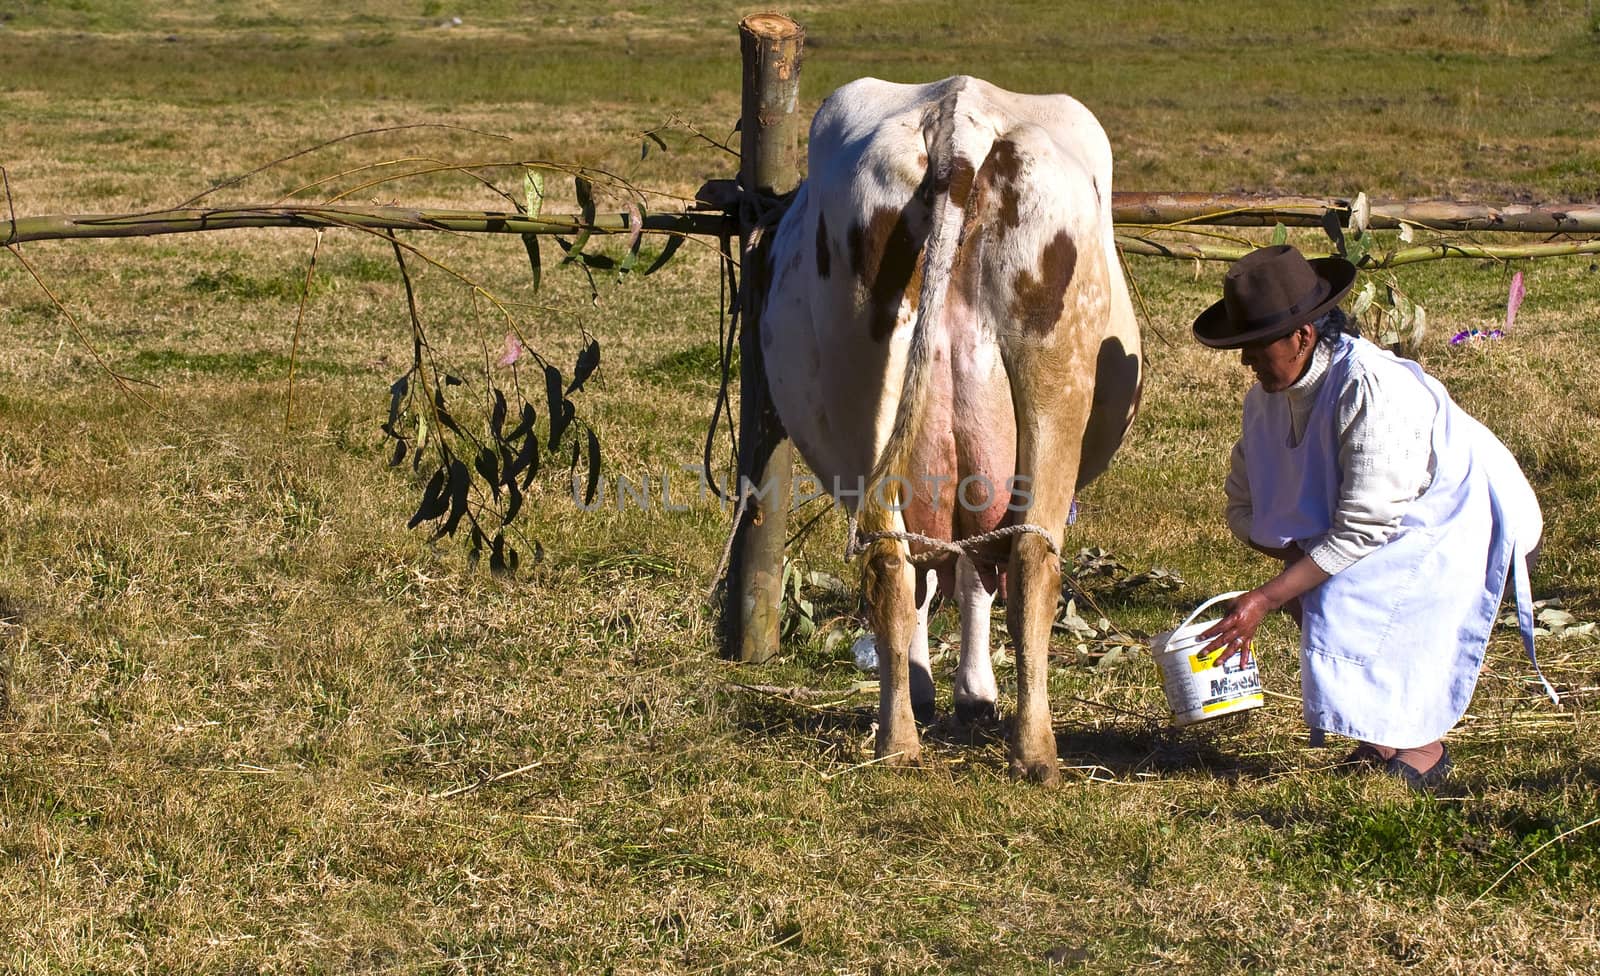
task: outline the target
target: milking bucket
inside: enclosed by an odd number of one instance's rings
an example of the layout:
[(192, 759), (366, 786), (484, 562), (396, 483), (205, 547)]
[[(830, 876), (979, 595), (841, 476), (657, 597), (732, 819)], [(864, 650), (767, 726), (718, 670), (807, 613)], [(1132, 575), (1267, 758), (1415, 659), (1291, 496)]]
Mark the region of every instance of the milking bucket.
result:
[(1174, 716), (1173, 725), (1180, 726), (1258, 707), (1264, 703), (1259, 674), (1252, 649), (1249, 663), (1241, 663), (1244, 655), (1237, 654), (1224, 665), (1216, 665), (1223, 649), (1207, 653), (1203, 650), (1207, 642), (1199, 636), (1217, 623), (1220, 617), (1195, 623), (1195, 618), (1217, 603), (1242, 595), (1244, 591), (1235, 591), (1216, 596), (1202, 603), (1175, 630), (1155, 636), (1150, 642), (1151, 652), (1161, 669), (1166, 697)]

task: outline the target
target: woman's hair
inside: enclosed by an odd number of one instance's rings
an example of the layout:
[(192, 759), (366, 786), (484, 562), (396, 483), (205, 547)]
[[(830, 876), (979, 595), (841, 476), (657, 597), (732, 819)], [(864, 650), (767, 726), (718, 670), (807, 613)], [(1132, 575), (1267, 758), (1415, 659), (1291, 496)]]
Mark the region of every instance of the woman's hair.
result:
[(1313, 322), (1318, 340), (1331, 345), (1337, 343), (1339, 336), (1344, 335), (1359, 337), (1359, 325), (1340, 308), (1336, 306)]

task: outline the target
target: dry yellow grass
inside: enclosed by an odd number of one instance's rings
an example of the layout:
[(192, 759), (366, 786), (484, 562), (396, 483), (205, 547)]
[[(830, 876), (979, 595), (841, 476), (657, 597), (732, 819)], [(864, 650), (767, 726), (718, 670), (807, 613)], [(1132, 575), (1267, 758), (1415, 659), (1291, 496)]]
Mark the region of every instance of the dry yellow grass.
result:
[[(1049, 793), (1008, 783), (998, 739), (933, 728), (924, 771), (896, 775), (869, 765), (872, 709), (843, 646), (800, 640), (762, 669), (718, 662), (705, 593), (728, 516), (703, 501), (684, 512), (575, 511), (554, 480), (540, 487), (525, 530), (546, 555), (511, 581), (467, 571), (461, 549), (404, 530), (419, 485), (385, 466), (378, 425), (410, 352), (401, 285), (379, 240), (327, 234), (300, 342), (293, 423), (283, 430), (287, 365), (310, 234), (243, 231), (162, 239), (29, 245), (22, 250), (113, 367), (141, 380), (156, 412), (119, 393), (12, 255), (0, 257), (0, 968), (16, 972), (830, 972), (1592, 972), (1600, 961), (1595, 832), (1542, 846), (1596, 816), (1593, 721), (1600, 646), (1592, 637), (1543, 642), (1547, 674), (1574, 693), (1561, 712), (1540, 702), (1514, 640), (1498, 637), (1472, 713), (1455, 736), (1460, 781), (1437, 800), (1329, 773), (1330, 754), (1303, 747), (1289, 627), (1274, 621), (1262, 647), (1271, 705), (1253, 716), (1183, 733), (1167, 729), (1149, 660), (1095, 669), (1064, 644), (1052, 680), (1066, 787)], [(350, 166), (411, 155), (470, 162), (546, 158), (604, 167), (678, 194), (730, 169), (726, 158), (682, 145), (639, 164), (636, 133), (676, 113), (722, 136), (737, 110), (733, 14), (709, 4), (540, 11), (491, 2), (450, 31), (446, 4), (264, 5), (240, 13), (188, 1), (154, 9), (108, 2), (19, 8), (0, 28), (0, 154), (19, 214), (168, 206), (270, 159), (345, 132), (426, 121), (509, 135), (414, 129), (349, 141), (220, 194), (257, 201)], [(1593, 198), (1592, 98), (1574, 80), (1593, 61), (1595, 26), (1583, 4), (1379, 6), (1347, 19), (1316, 5), (1139, 7), (1111, 12), (889, 3), (808, 7), (807, 103), (856, 73), (927, 79), (959, 70), (1084, 96), (1113, 132), (1123, 187)], [(1586, 620), (1599, 618), (1600, 391), (1589, 364), (1600, 275), (1580, 259), (1524, 265), (1529, 294), (1513, 339), (1482, 350), (1449, 350), (1448, 332), (1502, 315), (1506, 269), (1460, 262), (1404, 272), (1435, 324), (1426, 363), (1515, 450), (1542, 493), (1550, 532), (1536, 587)], [(1220, 268), (1131, 263), (1150, 310), (1145, 411), (1112, 471), (1085, 495), (1078, 537), (1136, 569), (1170, 566), (1188, 581), (1174, 593), (1086, 584), (1118, 628), (1155, 630), (1203, 597), (1267, 572), (1226, 539), (1219, 487), (1244, 379), (1230, 361), (1187, 342), (1188, 319), (1216, 294)], [(532, 296), (517, 241), (413, 235), (412, 242), (513, 300), (532, 344), (566, 368), (587, 331), (604, 342), (604, 363), (579, 407), (602, 434), (608, 472), (651, 475), (696, 461), (715, 386), (716, 261), (695, 248), (652, 279), (604, 285), (597, 307), (578, 275), (547, 272), (547, 291)], [(421, 313), (442, 353), (469, 373), (500, 349), (506, 327), (438, 271), (418, 271)], [(378, 199), (485, 207), (482, 190), (442, 176), (373, 191)], [(841, 576), (842, 520), (826, 516), (794, 555)], [(742, 684), (835, 689), (790, 701)], [(853, 614), (850, 599), (817, 596), (827, 613)]]

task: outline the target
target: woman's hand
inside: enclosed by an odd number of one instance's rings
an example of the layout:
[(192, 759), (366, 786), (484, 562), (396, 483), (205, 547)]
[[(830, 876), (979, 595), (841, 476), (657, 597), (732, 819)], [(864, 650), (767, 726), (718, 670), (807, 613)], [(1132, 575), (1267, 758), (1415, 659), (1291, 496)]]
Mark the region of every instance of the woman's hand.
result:
[(1221, 648), (1222, 652), (1213, 665), (1221, 666), (1236, 654), (1242, 655), (1241, 664), (1250, 664), (1250, 643), (1265, 616), (1280, 606), (1264, 593), (1262, 587), (1243, 594), (1233, 600), (1227, 613), (1219, 622), (1201, 635), (1202, 639), (1209, 641), (1205, 649), (1205, 654)]
[(1209, 641), (1204, 651), (1223, 650), (1215, 663), (1219, 666), (1237, 654), (1244, 654), (1243, 662), (1250, 662), (1249, 645), (1266, 614), (1293, 601), (1330, 578), (1312, 559), (1301, 556), (1266, 584), (1241, 595), (1233, 601), (1227, 614), (1215, 625), (1200, 636)]

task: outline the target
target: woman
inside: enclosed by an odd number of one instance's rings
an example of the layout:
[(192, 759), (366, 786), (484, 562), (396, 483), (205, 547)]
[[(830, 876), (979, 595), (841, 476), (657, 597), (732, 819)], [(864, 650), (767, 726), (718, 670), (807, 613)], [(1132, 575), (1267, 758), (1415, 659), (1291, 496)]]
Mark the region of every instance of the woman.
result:
[(1315, 742), (1330, 731), (1359, 741), (1347, 762), (1383, 769), (1422, 790), (1446, 778), (1452, 763), (1441, 739), (1466, 711), (1508, 576), (1513, 582), (1525, 648), (1533, 656), (1526, 556), (1538, 543), (1543, 523), (1534, 494), (1511, 455), (1489, 431), (1454, 404), (1442, 386), (1419, 367), (1358, 337), (1337, 305), (1355, 281), (1355, 266), (1337, 256), (1308, 261), (1291, 246), (1255, 250), (1229, 267), (1222, 298), (1194, 320), (1195, 338), (1208, 347), (1235, 350), (1260, 381), (1245, 395), (1242, 436), (1234, 448), (1226, 486), (1229, 527), (1242, 541), (1285, 564), (1279, 575), (1235, 600), (1226, 616), (1205, 634), (1225, 659), (1244, 652), (1267, 612), (1287, 607), (1300, 623), (1303, 711)]

